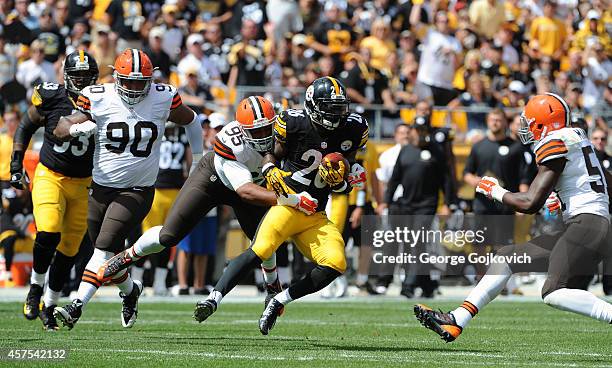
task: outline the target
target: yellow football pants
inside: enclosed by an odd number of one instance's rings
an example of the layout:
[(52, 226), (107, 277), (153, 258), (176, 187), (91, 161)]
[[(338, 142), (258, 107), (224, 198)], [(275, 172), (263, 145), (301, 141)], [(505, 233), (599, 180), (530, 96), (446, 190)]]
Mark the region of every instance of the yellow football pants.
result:
[(329, 217), (330, 221), (336, 225), (338, 229), (341, 234), (343, 233), (346, 222), (346, 218), (348, 214), (349, 201), (348, 194), (338, 194), (334, 193), (331, 195)]
[(174, 189), (171, 188), (167, 189), (155, 189), (155, 194), (151, 209), (145, 218), (142, 223), (142, 231), (144, 232), (155, 226), (163, 225), (166, 218), (179, 192), (179, 189)]
[(318, 265), (328, 266), (342, 273), (346, 270), (346, 260), (344, 250), (344, 242), (338, 228), (329, 220), (324, 212), (318, 212), (309, 216), (296, 209), (285, 206), (272, 206), (261, 221), (252, 243), (252, 249), (260, 259), (269, 259), (282, 243), (291, 237), (298, 248), (303, 255)]
[(88, 195), (88, 188), (91, 183), (91, 177), (83, 178), (75, 178), (67, 177), (51, 170), (39, 163), (36, 168), (32, 190), (33, 212), (37, 230), (52, 233), (61, 233), (61, 240), (57, 250), (69, 257), (76, 256), (87, 227)]

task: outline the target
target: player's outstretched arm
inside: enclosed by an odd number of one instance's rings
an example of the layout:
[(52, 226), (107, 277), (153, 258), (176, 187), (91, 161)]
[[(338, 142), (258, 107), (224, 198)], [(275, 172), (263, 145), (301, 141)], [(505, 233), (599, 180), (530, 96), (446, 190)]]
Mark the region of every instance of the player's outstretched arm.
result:
[(53, 133), (57, 138), (63, 141), (68, 141), (74, 137), (83, 136), (88, 136), (96, 132), (96, 124), (91, 121), (91, 116), (88, 114), (81, 111), (77, 111), (71, 115), (61, 117)]
[(519, 212), (531, 214), (540, 210), (545, 203), (549, 195), (552, 191), (559, 177), (563, 171), (565, 164), (565, 159), (560, 158), (549, 161), (539, 165), (537, 175), (529, 188), (528, 192), (516, 193), (505, 193), (502, 197), (502, 202), (513, 207)]
[(278, 196), (282, 196), (287, 197), (290, 192), (289, 188), (284, 181), (283, 177), (290, 175), (291, 173), (283, 171), (276, 166), (286, 155), (287, 149), (286, 151), (285, 142), (279, 136), (275, 136), (273, 152), (270, 152), (265, 155), (262, 161), (262, 173), (266, 180), (268, 189), (272, 190)]
[(192, 169), (198, 164), (203, 154), (203, 144), (202, 129), (197, 119), (196, 113), (189, 107), (181, 103), (179, 106), (171, 110), (169, 116), (168, 120), (177, 124), (184, 126), (192, 154)]
[(23, 181), (24, 177), (23, 166), (23, 160), (31, 139), (36, 130), (44, 124), (44, 118), (39, 113), (35, 106), (31, 106), (24, 115), (15, 133), (13, 140), (13, 146), (10, 165), (10, 169), (11, 177), (10, 181), (12, 186), (18, 189), (23, 189)]

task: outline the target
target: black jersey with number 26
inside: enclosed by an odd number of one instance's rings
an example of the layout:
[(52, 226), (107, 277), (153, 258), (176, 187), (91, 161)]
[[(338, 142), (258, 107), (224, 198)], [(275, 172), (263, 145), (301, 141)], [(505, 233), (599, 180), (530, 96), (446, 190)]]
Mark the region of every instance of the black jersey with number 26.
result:
[(285, 183), (297, 193), (305, 191), (318, 200), (318, 211), (324, 210), (330, 193), (331, 189), (322, 179), (318, 173), (318, 168), (323, 157), (329, 153), (338, 152), (345, 156), (347, 156), (365, 145), (368, 138), (368, 123), (363, 117), (354, 113), (350, 114), (342, 125), (325, 136), (321, 136), (304, 110), (288, 109), (280, 114), (276, 120), (274, 129), (275, 139), (285, 142), (287, 153), (282, 165), (282, 170), (292, 172), (292, 175), (285, 178)]
[(70, 177), (82, 178), (91, 176), (92, 168), (92, 160), (94, 148), (93, 138), (81, 137), (73, 138), (69, 141), (63, 142), (54, 136), (53, 132), (57, 125), (60, 117), (69, 115), (77, 111), (76, 104), (72, 101), (63, 85), (52, 83), (43, 83), (35, 87), (31, 100), (38, 112), (44, 119), (44, 139), (40, 154), (40, 162), (48, 168), (63, 175)]

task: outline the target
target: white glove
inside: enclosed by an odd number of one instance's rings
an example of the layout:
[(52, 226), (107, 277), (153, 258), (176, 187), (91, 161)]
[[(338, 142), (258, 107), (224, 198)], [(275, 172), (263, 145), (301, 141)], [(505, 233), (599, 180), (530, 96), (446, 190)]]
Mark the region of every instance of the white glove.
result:
[(551, 215), (557, 215), (559, 212), (561, 208), (561, 203), (556, 193), (555, 192), (551, 192), (551, 193), (545, 202), (545, 207), (547, 208)]
[(366, 172), (363, 166), (357, 163), (354, 163), (351, 168), (351, 172), (350, 172), (348, 177), (348, 181), (352, 188), (363, 189), (365, 185), (366, 181)]
[(89, 120), (82, 123), (70, 125), (69, 132), (70, 136), (75, 137), (84, 136), (89, 137), (97, 132), (97, 124)]
[(319, 201), (312, 197), (306, 192), (302, 192), (298, 194), (289, 194), (286, 196), (282, 196), (277, 197), (277, 205), (288, 206), (297, 209), (306, 214), (311, 215), (315, 213)]
[(495, 177), (483, 176), (479, 182), (476, 188), (476, 192), (482, 194), (486, 196), (490, 199), (493, 199), (501, 203), (502, 203), (502, 199), (504, 194), (508, 192), (508, 191), (499, 185), (498, 179), (494, 178)]
[(189, 172), (190, 175), (197, 167), (200, 161), (203, 156), (203, 154), (199, 153), (192, 153), (192, 161)]

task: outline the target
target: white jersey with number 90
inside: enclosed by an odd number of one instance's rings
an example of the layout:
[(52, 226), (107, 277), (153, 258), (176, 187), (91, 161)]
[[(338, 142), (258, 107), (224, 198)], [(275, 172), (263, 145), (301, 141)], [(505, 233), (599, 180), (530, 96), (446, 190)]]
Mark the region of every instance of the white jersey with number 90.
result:
[(116, 92), (114, 84), (108, 84), (90, 86), (83, 89), (79, 98), (78, 105), (81, 110), (90, 114), (93, 121), (98, 125), (98, 131), (95, 137), (95, 145), (93, 175), (93, 181), (100, 185), (118, 188), (147, 187), (155, 184), (159, 168), (160, 146), (173, 101), (177, 100), (176, 89), (168, 85), (152, 83), (149, 93), (145, 99), (134, 105), (127, 105)]

